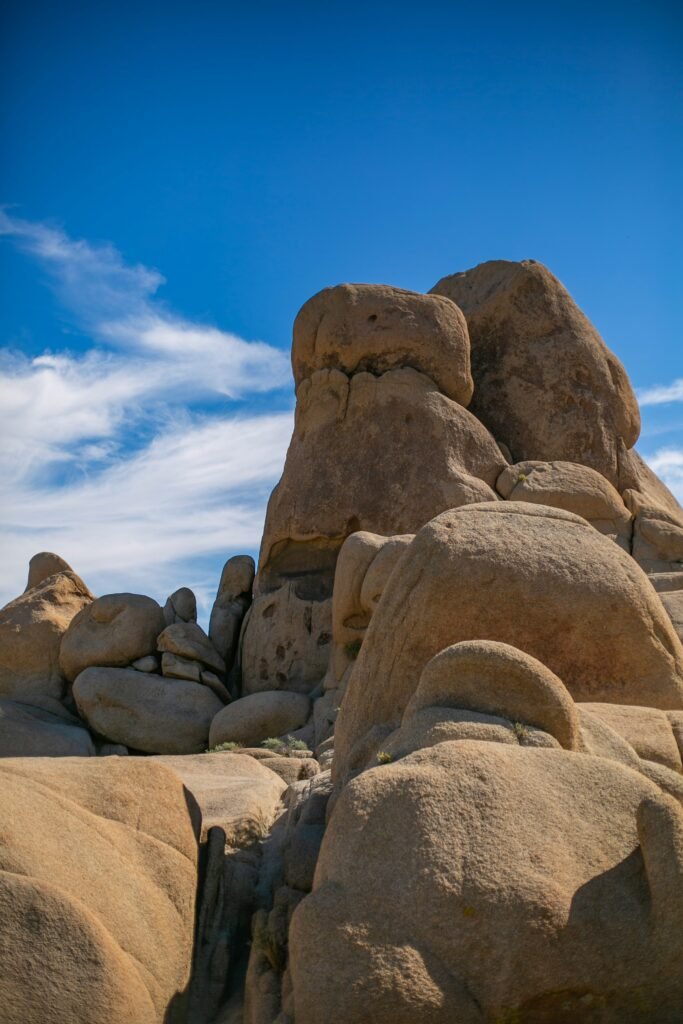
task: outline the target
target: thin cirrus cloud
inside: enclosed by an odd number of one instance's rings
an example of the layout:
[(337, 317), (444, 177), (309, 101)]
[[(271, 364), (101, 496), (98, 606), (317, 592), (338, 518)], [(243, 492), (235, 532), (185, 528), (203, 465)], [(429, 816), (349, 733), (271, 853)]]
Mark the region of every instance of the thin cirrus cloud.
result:
[(677, 402), (683, 402), (683, 378), (679, 378), (670, 384), (641, 389), (637, 391), (638, 400), (641, 407), (653, 406)]
[(86, 351), (51, 350), (35, 358), (6, 349), (0, 353), (0, 468), (2, 475), (3, 578), (0, 603), (22, 590), (29, 557), (39, 549), (55, 550), (73, 564), (95, 591), (134, 589), (161, 597), (179, 585), (193, 585), (205, 605), (215, 584), (215, 568), (207, 565), (235, 551), (258, 547), (267, 497), (279, 474), (292, 424), (291, 400), (280, 401), (286, 410), (259, 415), (249, 411), (249, 396), (290, 386), (289, 360), (282, 351), (261, 342), (249, 342), (213, 326), (195, 323), (172, 312), (155, 296), (164, 279), (155, 269), (127, 264), (116, 248), (73, 239), (57, 227), (16, 218), (0, 209), (0, 232), (38, 263), (63, 308), (89, 340)]

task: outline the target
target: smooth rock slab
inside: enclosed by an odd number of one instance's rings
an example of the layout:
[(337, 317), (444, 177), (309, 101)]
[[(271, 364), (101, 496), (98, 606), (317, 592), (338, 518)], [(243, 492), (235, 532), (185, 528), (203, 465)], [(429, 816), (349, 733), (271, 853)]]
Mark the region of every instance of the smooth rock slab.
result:
[(311, 703), (306, 696), (286, 691), (264, 691), (241, 698), (224, 708), (216, 717), (211, 724), (209, 740), (211, 748), (225, 742), (236, 742), (246, 746), (256, 746), (268, 738), (281, 736), (294, 731), (305, 723), (310, 713)]
[(151, 759), (175, 771), (196, 800), (202, 813), (202, 839), (213, 826), (220, 826), (225, 832), (227, 845), (232, 847), (245, 846), (264, 836), (272, 824), (287, 786), (276, 773), (267, 769), (254, 759), (226, 752), (185, 756), (157, 756)]
[(197, 880), (197, 842), (189, 806), (197, 807), (176, 774), (148, 759), (111, 757), (99, 759), (63, 758), (19, 758), (0, 761), (0, 816), (3, 838), (0, 848), (0, 1019), (6, 1024), (180, 1024), (185, 1021), (185, 996), (191, 972)]
[(92, 739), (86, 729), (44, 709), (0, 698), (0, 757), (30, 757), (95, 756), (96, 752)]
[(74, 683), (73, 694), (80, 713), (94, 730), (112, 741), (149, 753), (186, 754), (199, 753), (207, 748), (211, 721), (223, 706), (218, 697), (206, 686), (190, 681), (165, 678), (128, 669), (93, 667), (82, 672)]

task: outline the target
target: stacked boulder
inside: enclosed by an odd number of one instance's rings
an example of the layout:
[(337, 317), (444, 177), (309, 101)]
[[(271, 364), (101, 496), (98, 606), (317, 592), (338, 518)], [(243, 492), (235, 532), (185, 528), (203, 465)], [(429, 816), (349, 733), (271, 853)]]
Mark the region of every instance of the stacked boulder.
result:
[[(238, 1021), (248, 1024), (309, 1024), (391, 1022), (678, 1024), (683, 992), (683, 509), (635, 452), (640, 413), (625, 371), (562, 286), (540, 263), (495, 261), (442, 279), (428, 296), (374, 284), (326, 288), (304, 305), (295, 322), (292, 361), (297, 393), (295, 428), (281, 479), (269, 502), (258, 566), (245, 554), (225, 563), (207, 634), (198, 626), (195, 595), (181, 587), (162, 606), (146, 596), (122, 594), (95, 599), (63, 560), (46, 553), (32, 559), (27, 592), (0, 612), (0, 753), (58, 754), (143, 753), (151, 757), (90, 763), (2, 761), (11, 831), (0, 870), (10, 937), (2, 951), (12, 985), (8, 1020), (16, 1024), (57, 1005), (59, 1020)], [(27, 999), (25, 974), (36, 911), (49, 937), (54, 920), (77, 964), (64, 986), (61, 942), (43, 944), (35, 1000)], [(35, 796), (37, 849), (13, 823)], [(134, 879), (140, 910), (115, 898), (122, 870)], [(198, 893), (192, 971), (188, 942)], [(53, 831), (49, 800), (60, 803)], [(88, 996), (76, 1013), (78, 985)]]
[(332, 630), (331, 598), (336, 561), (343, 541), (353, 532), (412, 533), (440, 511), (466, 503), (495, 499), (495, 482), (507, 463), (490, 432), (466, 409), (472, 396), (468, 329), (461, 311), (447, 297), (423, 295), (385, 286), (345, 285), (323, 290), (304, 305), (295, 321), (292, 354), (297, 400), (294, 431), (281, 480), (271, 496), (267, 512), (253, 603), (242, 641), (242, 674), (244, 693), (280, 688), (308, 694), (319, 685), (328, 665)]
[(31, 559), (25, 592), (0, 610), (0, 757), (17, 756), (92, 756), (96, 748), (83, 724), (63, 703), (68, 687), (59, 660), (61, 641), (71, 622), (94, 598), (87, 586), (63, 559), (53, 553), (41, 552)]

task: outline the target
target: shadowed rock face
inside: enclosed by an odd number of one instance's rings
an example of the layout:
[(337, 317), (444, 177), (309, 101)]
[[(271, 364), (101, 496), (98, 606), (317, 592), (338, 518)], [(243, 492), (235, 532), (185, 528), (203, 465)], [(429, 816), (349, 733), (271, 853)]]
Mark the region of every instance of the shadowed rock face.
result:
[(471, 341), (471, 363), (475, 387), (471, 410), (511, 452), (514, 460), (562, 460), (591, 466), (616, 485), (619, 477), (618, 452), (620, 440), (628, 451), (635, 444), (641, 427), (636, 398), (623, 367), (559, 281), (541, 264), (531, 260), (519, 262), (492, 261), (440, 280), (432, 291), (450, 298), (465, 312)]
[(343, 1004), (345, 1024), (364, 1024), (368, 1021), (488, 1024), (502, 1019), (554, 1023), (562, 1019), (610, 1024), (676, 1021), (683, 995), (680, 925), (683, 912), (683, 809), (640, 774), (603, 758), (553, 749), (534, 750), (473, 740), (444, 743), (367, 771), (347, 785), (335, 807), (320, 851), (313, 891), (296, 909), (288, 938), (295, 1024), (327, 1024)]

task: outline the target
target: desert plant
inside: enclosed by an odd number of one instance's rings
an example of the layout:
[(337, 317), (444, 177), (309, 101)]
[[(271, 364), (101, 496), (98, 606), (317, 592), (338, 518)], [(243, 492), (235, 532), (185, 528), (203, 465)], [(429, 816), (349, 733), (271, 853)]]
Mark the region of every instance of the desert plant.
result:
[(290, 735), (288, 735), (285, 740), (286, 747), (290, 750), (296, 750), (300, 751), (309, 749), (307, 743), (301, 739), (297, 739)]
[(285, 747), (284, 741), (278, 738), (274, 737), (270, 737), (261, 742), (260, 746), (264, 748), (269, 750), (278, 751)]
[(236, 742), (228, 741), (205, 750), (205, 753), (228, 752), (234, 751), (240, 749), (242, 745)]
[(529, 730), (527, 725), (521, 722), (517, 721), (512, 724), (512, 730), (516, 737), (519, 742), (520, 742), (529, 736)]
[(524, 473), (519, 473), (517, 477), (517, 483), (519, 483), (523, 482), (527, 479), (527, 475)]
[(377, 755), (377, 760), (379, 764), (385, 764), (393, 762), (393, 756), (390, 752), (384, 751), (379, 751)]

